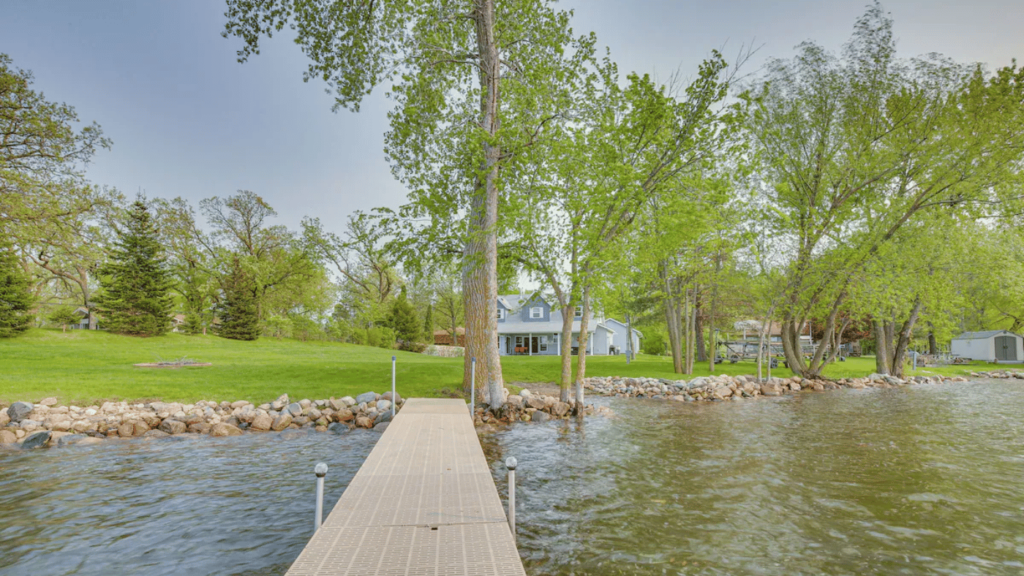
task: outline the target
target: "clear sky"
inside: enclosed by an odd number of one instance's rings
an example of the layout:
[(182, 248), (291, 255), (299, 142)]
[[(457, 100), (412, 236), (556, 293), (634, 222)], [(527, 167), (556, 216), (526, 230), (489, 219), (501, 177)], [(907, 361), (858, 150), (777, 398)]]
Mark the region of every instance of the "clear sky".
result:
[[(183, 196), (193, 201), (246, 188), (260, 194), (280, 212), (281, 222), (294, 227), (305, 214), (319, 216), (329, 228), (340, 230), (351, 211), (401, 204), (405, 191), (392, 177), (382, 151), (390, 104), (377, 91), (357, 113), (331, 113), (332, 100), (320, 83), (301, 81), (306, 62), (298, 47), (282, 36), (265, 43), (261, 54), (243, 65), (236, 62), (237, 40), (222, 38), (224, 4), (211, 0), (123, 1), (77, 0), (0, 0), (0, 51), (11, 55), (16, 66), (32, 70), (46, 98), (74, 105), (83, 121), (97, 121), (114, 143), (112, 150), (98, 153), (87, 174), (94, 183), (113, 186), (130, 194), (142, 189), (151, 197)], [(561, 4), (575, 9), (575, 32), (595, 31), (601, 43), (609, 46), (622, 71), (649, 72), (665, 80), (677, 69), (690, 76), (711, 49), (723, 47), (729, 58), (744, 44), (761, 46), (751, 70), (768, 56), (788, 57), (797, 43), (810, 39), (836, 50), (849, 36), (855, 19), (864, 11), (866, 0), (746, 0), (690, 2), (663, 0), (578, 0)], [(883, 4), (892, 14), (902, 57), (938, 51), (961, 62), (985, 62), (991, 70), (1024, 55), (1024, 0), (889, 0)]]

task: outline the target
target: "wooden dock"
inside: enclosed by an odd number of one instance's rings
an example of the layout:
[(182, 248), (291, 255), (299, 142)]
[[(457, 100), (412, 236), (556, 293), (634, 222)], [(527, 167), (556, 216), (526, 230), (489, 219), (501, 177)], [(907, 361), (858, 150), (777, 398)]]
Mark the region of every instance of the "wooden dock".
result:
[(463, 400), (409, 399), (386, 430), (322, 526), (287, 572), (288, 576), (370, 575), (493, 576), (525, 575), (499, 496), (467, 409)]

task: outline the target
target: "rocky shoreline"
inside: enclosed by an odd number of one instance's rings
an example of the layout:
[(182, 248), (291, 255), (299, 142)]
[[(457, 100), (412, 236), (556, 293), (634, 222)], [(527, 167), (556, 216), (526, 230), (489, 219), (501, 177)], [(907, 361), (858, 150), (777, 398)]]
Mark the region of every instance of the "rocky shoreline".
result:
[[(646, 378), (608, 377), (593, 377), (585, 379), (584, 386), (591, 394), (627, 398), (645, 398), (684, 402), (735, 401), (792, 394), (804, 391), (821, 391), (842, 389), (889, 388), (920, 384), (940, 384), (950, 382), (966, 382), (967, 378), (960, 376), (917, 376), (901, 379), (888, 375), (872, 374), (863, 378), (845, 378), (837, 380), (812, 380), (799, 377), (773, 378), (758, 382), (755, 376), (742, 375), (738, 376), (724, 375), (696, 377), (690, 381)], [(984, 372), (971, 372), (971, 378), (1024, 379), (1024, 373), (1011, 370), (997, 370)]]
[[(196, 434), (217, 437), (237, 436), (247, 432), (279, 432), (289, 429), (306, 429), (324, 432), (344, 433), (357, 428), (383, 432), (392, 416), (392, 393), (367, 392), (354, 398), (349, 396), (338, 399), (291, 401), (286, 393), (272, 402), (258, 405), (242, 400), (233, 402), (200, 401), (192, 404), (160, 402), (143, 403), (111, 402), (85, 407), (57, 405), (56, 398), (43, 399), (37, 403), (17, 402), (0, 410), (0, 446), (19, 447), (23, 449), (96, 443), (108, 438), (159, 438), (183, 434)], [(405, 403), (400, 395), (395, 395), (396, 411)]]

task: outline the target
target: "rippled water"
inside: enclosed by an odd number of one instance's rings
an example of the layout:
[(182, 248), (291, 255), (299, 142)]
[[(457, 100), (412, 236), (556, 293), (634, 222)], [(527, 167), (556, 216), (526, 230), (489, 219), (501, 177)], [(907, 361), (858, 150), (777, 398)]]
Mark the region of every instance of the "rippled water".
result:
[[(530, 575), (705, 574), (1024, 574), (1024, 385), (1010, 380), (979, 383), (810, 394), (719, 405), (597, 399), (615, 409), (618, 418), (520, 425), (482, 437), (501, 491), (505, 491), (503, 459), (514, 455), (519, 459), (517, 501), (519, 548)], [(248, 435), (237, 438), (122, 442), (27, 453), (0, 451), (0, 574), (283, 574), (307, 541), (312, 525), (313, 464), (322, 460), (330, 465), (325, 502), (329, 510), (378, 437), (372, 432), (345, 435)]]
[(637, 400), (612, 401), (618, 419), (516, 427), (489, 437), (485, 444), (490, 461), (517, 456), (517, 517), (520, 550), (530, 574), (651, 574), (1024, 574), (1024, 385), (1017, 380), (979, 383), (823, 393), (725, 404), (682, 404)]

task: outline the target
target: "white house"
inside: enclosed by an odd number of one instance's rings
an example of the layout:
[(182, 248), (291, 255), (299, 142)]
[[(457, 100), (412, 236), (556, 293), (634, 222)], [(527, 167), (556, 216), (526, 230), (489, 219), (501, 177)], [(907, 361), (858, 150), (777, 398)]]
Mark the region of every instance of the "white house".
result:
[(978, 360), (997, 362), (1024, 362), (1024, 338), (1020, 335), (1004, 330), (992, 330), (994, 331), (966, 332), (952, 339), (951, 346), (951, 353), (957, 356)]
[[(612, 318), (608, 318), (604, 324), (615, 331), (612, 337), (612, 348), (611, 353), (616, 354), (624, 354), (629, 352), (627, 335), (629, 328), (627, 324)], [(640, 339), (644, 336), (638, 329), (632, 329), (632, 352), (636, 355), (640, 350)]]
[[(562, 326), (562, 315), (560, 310), (554, 309), (537, 293), (531, 295), (504, 295), (498, 297), (497, 311), (498, 337), (497, 343), (500, 355), (558, 355), (560, 351)], [(603, 319), (591, 313), (588, 322), (588, 331), (587, 354), (598, 355), (608, 355), (612, 348), (612, 341), (615, 331), (604, 323)], [(577, 307), (573, 322), (572, 345), (574, 354), (578, 352), (579, 334), (582, 317), (582, 307)]]

